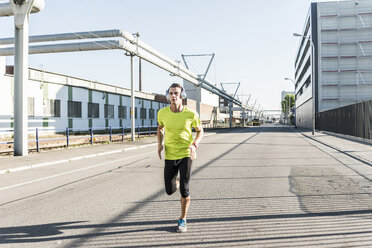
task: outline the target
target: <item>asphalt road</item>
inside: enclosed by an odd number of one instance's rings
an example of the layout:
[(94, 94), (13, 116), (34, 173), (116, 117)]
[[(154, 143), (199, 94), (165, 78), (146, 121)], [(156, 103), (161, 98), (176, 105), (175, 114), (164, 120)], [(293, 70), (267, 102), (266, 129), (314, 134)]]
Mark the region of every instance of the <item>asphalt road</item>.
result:
[[(276, 247), (372, 247), (372, 195), (367, 189), (372, 188), (371, 180), (352, 169), (351, 165), (357, 163), (349, 159), (347, 163), (343, 162), (342, 154), (332, 153), (316, 145), (309, 139), (287, 128), (272, 125), (259, 127), (236, 129), (230, 132), (216, 134), (205, 138), (198, 148), (198, 156), (193, 165), (191, 185), (191, 204), (188, 217), (188, 232), (181, 234), (174, 232), (180, 212), (178, 192), (171, 196), (166, 195), (163, 188), (163, 163), (157, 156), (156, 146), (150, 146), (128, 152), (114, 154), (0, 175), (0, 247)], [(372, 174), (372, 168), (365, 168), (364, 173)]]

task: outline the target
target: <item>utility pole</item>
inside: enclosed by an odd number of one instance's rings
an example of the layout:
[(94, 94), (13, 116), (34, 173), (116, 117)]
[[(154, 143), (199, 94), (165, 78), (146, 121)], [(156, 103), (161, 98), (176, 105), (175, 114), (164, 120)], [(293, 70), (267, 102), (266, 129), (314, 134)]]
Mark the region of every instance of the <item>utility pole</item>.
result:
[[(232, 128), (232, 123), (233, 113), (232, 109), (233, 105), (233, 102), (231, 101), (229, 101), (229, 127)], [(237, 86), (233, 95), (233, 98), (235, 98), (235, 97), (240, 85), (240, 82), (236, 82), (238, 83), (222, 83), (221, 84), (222, 89), (225, 93), (226, 91), (223, 86), (223, 85), (228, 84), (235, 84), (235, 85), (237, 84)]]
[(134, 141), (135, 141), (135, 99), (134, 82), (134, 54), (130, 54), (131, 68), (131, 140)]

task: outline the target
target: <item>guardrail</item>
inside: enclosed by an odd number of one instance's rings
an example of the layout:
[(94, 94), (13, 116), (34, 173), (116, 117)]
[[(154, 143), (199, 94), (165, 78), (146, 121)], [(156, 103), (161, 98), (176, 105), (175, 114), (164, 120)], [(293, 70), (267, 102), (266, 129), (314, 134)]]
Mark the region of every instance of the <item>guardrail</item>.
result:
[[(39, 152), (41, 148), (68, 147), (71, 145), (78, 145), (90, 143), (92, 146), (95, 142), (99, 143), (117, 141), (124, 141), (126, 136), (130, 135), (131, 131), (131, 127), (110, 127), (104, 128), (98, 128), (80, 129), (72, 128), (58, 129), (38, 128), (28, 129), (29, 143), (29, 150), (35, 150)], [(14, 142), (13, 139), (13, 129), (9, 129), (7, 130), (0, 130), (0, 135), (6, 133), (2, 136), (10, 136), (9, 141), (4, 138), (4, 142), (0, 140), (0, 152), (11, 152), (11, 150), (7, 150), (5, 146), (10, 146), (7, 148), (12, 148)], [(156, 132), (158, 126), (139, 126), (135, 128), (135, 134), (139, 139), (141, 136), (150, 136)], [(45, 145), (48, 143), (52, 143), (52, 145)]]

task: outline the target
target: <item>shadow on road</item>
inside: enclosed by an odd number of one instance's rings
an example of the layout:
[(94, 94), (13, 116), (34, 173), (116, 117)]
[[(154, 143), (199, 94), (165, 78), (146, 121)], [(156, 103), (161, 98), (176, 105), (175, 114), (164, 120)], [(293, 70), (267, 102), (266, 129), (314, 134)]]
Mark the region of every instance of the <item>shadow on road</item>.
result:
[[(0, 244), (28, 243), (54, 241), (79, 239), (84, 240), (96, 237), (100, 237), (153, 231), (168, 232), (174, 233), (175, 227), (174, 220), (158, 220), (156, 221), (117, 222), (103, 224), (81, 225), (81, 223), (86, 223), (86, 221), (65, 222), (16, 227), (0, 228), (1, 239)], [(223, 226), (225, 222), (253, 221), (260, 220), (272, 220), (304, 218), (323, 217), (352, 216), (358, 215), (359, 218), (372, 214), (372, 210), (356, 210), (352, 211), (323, 212), (313, 213), (285, 214), (230, 217), (204, 218), (199, 218), (189, 219), (189, 223), (212, 223)], [(275, 240), (312, 237), (330, 237), (357, 234), (367, 234), (372, 233), (372, 231), (366, 230), (365, 231), (343, 232), (336, 231), (326, 234), (310, 234), (294, 235), (289, 232), (282, 236), (274, 236), (268, 234), (266, 238), (237, 240), (235, 242), (250, 241), (254, 241)], [(77, 230), (75, 229), (84, 230), (95, 229), (85, 234), (69, 235), (63, 236), (63, 233), (69, 230)], [(108, 231), (102, 232), (102, 230), (108, 230), (111, 228), (122, 228), (122, 231)], [(73, 246), (71, 244), (67, 247), (77, 247), (75, 241)], [(129, 227), (135, 227), (134, 229), (128, 230), (124, 230)], [(214, 241), (205, 241), (206, 245)], [(140, 228), (145, 225), (147, 228)], [(222, 240), (218, 243), (224, 243)], [(147, 203), (142, 201), (142, 204)], [(154, 226), (149, 228), (148, 226)], [(195, 244), (191, 242), (190, 244)]]

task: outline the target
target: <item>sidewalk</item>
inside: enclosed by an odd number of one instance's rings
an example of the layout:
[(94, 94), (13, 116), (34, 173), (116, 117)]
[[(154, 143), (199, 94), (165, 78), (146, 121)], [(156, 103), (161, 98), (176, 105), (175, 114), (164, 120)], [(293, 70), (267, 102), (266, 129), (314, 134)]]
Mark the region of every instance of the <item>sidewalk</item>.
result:
[(300, 132), (302, 135), (309, 138), (338, 151), (338, 152), (342, 153), (367, 165), (372, 166), (372, 143), (360, 141), (359, 140), (351, 139), (350, 137), (332, 133), (326, 132), (316, 132), (313, 136), (311, 131)]

